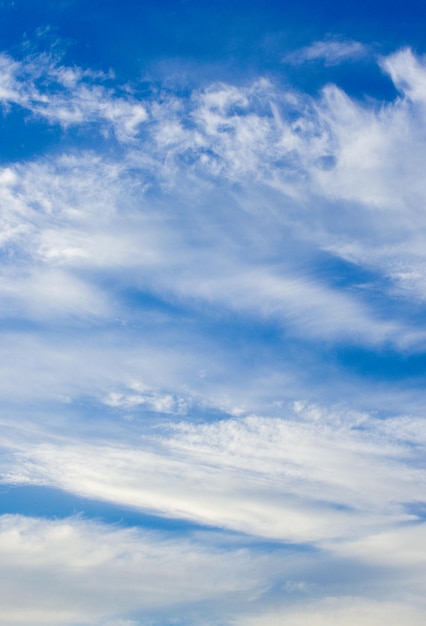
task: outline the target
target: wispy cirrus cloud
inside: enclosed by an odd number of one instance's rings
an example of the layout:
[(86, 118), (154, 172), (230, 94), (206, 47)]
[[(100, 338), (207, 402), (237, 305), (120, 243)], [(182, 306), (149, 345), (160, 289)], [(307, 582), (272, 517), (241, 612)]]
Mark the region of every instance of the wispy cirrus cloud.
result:
[[(75, 520), (65, 522), (2, 517), (3, 551), (12, 575), (5, 593), (6, 623), (74, 623), (88, 618), (99, 624), (123, 620), (156, 623), (200, 602), (226, 603), (217, 623), (332, 623), (333, 618), (420, 621), (424, 562), (416, 559), (410, 537), (423, 538), (424, 463), (423, 386), (404, 372), (389, 382), (367, 376), (369, 358), (383, 366), (389, 353), (399, 366), (421, 356), (425, 339), (421, 304), (424, 298), (425, 238), (423, 156), (425, 147), (424, 62), (407, 49), (379, 61), (402, 95), (391, 102), (360, 102), (332, 84), (313, 97), (262, 78), (240, 85), (217, 83), (178, 94), (164, 88), (141, 97), (137, 89), (118, 85), (114, 77), (63, 65), (47, 56), (18, 60), (2, 55), (0, 91), (6, 117), (10, 106), (22, 107), (36, 124), (58, 126), (68, 142), (62, 152), (6, 165), (0, 172), (1, 231), (1, 388), (4, 404), (2, 474), (3, 484), (51, 486), (85, 497), (213, 528), (221, 541), (252, 543), (248, 552), (203, 544), (193, 535), (187, 542)], [(322, 59), (327, 65), (359, 57), (368, 51), (356, 42), (335, 40), (315, 43), (292, 62)], [(32, 610), (19, 608), (19, 590), (28, 585), (35, 569), (45, 584), (59, 568), (56, 552), (66, 564), (60, 601), (47, 598), (42, 584)], [(297, 556), (287, 568), (263, 542), (291, 543)], [(182, 567), (186, 573), (181, 587), (166, 595), (162, 574)], [(410, 582), (414, 599), (410, 606), (399, 584), (415, 561)], [(345, 351), (360, 351), (357, 374), (343, 365)], [(351, 570), (345, 581), (323, 578), (325, 564), (336, 572)], [(251, 600), (254, 614), (245, 617), (241, 607)], [(315, 394), (325, 400), (323, 410), (311, 404)], [(226, 604), (229, 592), (239, 594), (240, 602)], [(299, 543), (318, 557), (305, 560)], [(73, 138), (91, 125), (91, 138)], [(283, 608), (280, 598), (284, 592), (293, 599)], [(12, 568), (20, 561), (26, 581)], [(84, 584), (86, 600), (75, 608)], [(365, 593), (365, 579), (371, 583), (371, 597)], [(192, 621), (203, 624), (201, 612)], [(94, 132), (104, 143), (92, 142)]]
[[(423, 447), (423, 436), (413, 437), (414, 429), (423, 427), (421, 419), (395, 418), (378, 423), (368, 415), (322, 410), (297, 403), (295, 412), (286, 419), (239, 416), (208, 424), (184, 422), (169, 426), (170, 434), (160, 436), (154, 431), (140, 430), (140, 442), (137, 448), (123, 441), (120, 445), (79, 442), (75, 444), (32, 442), (30, 447), (10, 442), (17, 459), (16, 465), (5, 472), (5, 480), (18, 483), (45, 484), (67, 490), (85, 497), (114, 502), (171, 517), (181, 517), (188, 520), (288, 542), (308, 542), (316, 545), (373, 534), (384, 527), (392, 527), (417, 520), (405, 506), (422, 502), (425, 476), (419, 458), (419, 449), (412, 449), (413, 443)], [(390, 484), (385, 477), (390, 475), (394, 477)]]
[(284, 57), (283, 62), (298, 65), (308, 62), (321, 61), (327, 66), (337, 65), (344, 62), (357, 60), (369, 54), (370, 50), (368, 46), (357, 41), (340, 39), (326, 39), (322, 41), (316, 41), (309, 45), (289, 54)]
[(409, 48), (403, 48), (402, 50), (381, 59), (381, 65), (384, 71), (389, 74), (396, 88), (406, 97), (411, 101), (420, 103), (426, 101), (426, 68), (425, 59), (421, 57), (416, 57)]
[(147, 113), (144, 107), (128, 94), (125, 98), (118, 96), (113, 89), (103, 85), (109, 77), (99, 72), (93, 72), (74, 67), (66, 67), (60, 64), (61, 60), (49, 55), (39, 55), (18, 61), (5, 54), (0, 54), (0, 100), (4, 108), (14, 104), (26, 109), (36, 116), (51, 124), (58, 124), (65, 128), (78, 125), (100, 124), (103, 133), (113, 130), (118, 139), (125, 142), (133, 140), (137, 134), (139, 125), (147, 120)]
[[(1, 571), (5, 573), (6, 582), (1, 591), (2, 607), (1, 624), (95, 624), (99, 626), (133, 626), (141, 623), (158, 625), (178, 619), (188, 624), (209, 626), (213, 623), (251, 625), (261, 622), (270, 626), (282, 623), (283, 618), (298, 626), (308, 617), (316, 625), (349, 623), (360, 619), (371, 626), (384, 618), (393, 626), (406, 619), (417, 626), (425, 615), (421, 595), (407, 597), (394, 583), (395, 570), (383, 570), (381, 586), (377, 587), (374, 570), (361, 566), (357, 559), (342, 561), (324, 553), (300, 552), (275, 545), (265, 551), (241, 538), (210, 533), (188, 533), (184, 539), (168, 536), (164, 533), (131, 528), (123, 529), (77, 517), (60, 520), (50, 520), (4, 515), (0, 517), (0, 537)], [(333, 597), (321, 598), (325, 575), (334, 585)], [(376, 598), (366, 598), (363, 592), (367, 581)], [(22, 605), (22, 592), (30, 601)]]
[[(425, 533), (422, 518), (411, 510), (415, 502), (422, 503), (425, 479), (421, 453), (425, 439), (423, 419), (400, 417), (380, 422), (366, 414), (323, 409), (298, 403), (286, 420), (252, 416), (226, 419), (213, 423), (179, 423), (143, 434), (131, 429), (130, 439), (108, 444), (49, 437), (33, 431), (16, 440), (16, 433), (1, 443), (15, 459), (2, 467), (5, 483), (51, 485), (96, 500), (105, 500), (131, 508), (158, 513), (168, 519), (179, 518), (209, 527), (211, 531), (193, 530), (185, 535), (116, 528), (82, 519), (47, 521), (4, 515), (0, 521), (1, 565), (9, 570), (3, 616), (15, 615), (18, 623), (39, 623), (41, 609), (46, 623), (74, 623), (76, 619), (98, 623), (114, 613), (158, 624), (177, 612), (190, 623), (210, 624), (213, 618), (225, 624), (279, 623), (284, 618), (297, 625), (311, 616), (319, 625), (344, 619), (396, 620), (406, 618), (420, 624), (423, 615), (424, 559), (417, 548)], [(34, 570), (39, 584), (31, 587), (35, 600), (24, 610), (18, 611), (18, 593), (33, 583)], [(61, 563), (60, 592), (46, 594), (46, 585), (56, 571), (58, 559)], [(102, 594), (112, 586), (121, 590), (118, 602), (112, 592), (106, 603)], [(179, 585), (169, 592), (176, 566), (180, 571)], [(259, 538), (281, 542), (259, 544)], [(205, 616), (205, 606), (211, 606), (209, 620)], [(86, 589), (81, 598), (80, 584)], [(74, 579), (77, 566), (79, 583)], [(227, 535), (225, 529), (239, 534)]]
[[(421, 207), (425, 194), (420, 167), (424, 138), (417, 128), (423, 109), (408, 97), (376, 108), (352, 100), (336, 87), (328, 86), (317, 99), (259, 80), (246, 87), (216, 84), (183, 98), (168, 94), (141, 102), (149, 116), (144, 137), (107, 158), (92, 150), (77, 151), (2, 168), (1, 179), (3, 250), (3, 320), (15, 316), (28, 322), (52, 320), (120, 324), (124, 344), (139, 314), (125, 298), (130, 289), (142, 298), (158, 297), (165, 306), (185, 305), (188, 313), (215, 311), (263, 323), (278, 323), (295, 338), (377, 347), (389, 344), (400, 350), (417, 350), (423, 341), (423, 330), (397, 303), (423, 297), (424, 251), (422, 244), (424, 221)], [(62, 82), (71, 93), (84, 80), (95, 87), (105, 79), (86, 71), (48, 66), (48, 73), (60, 73)], [(410, 66), (406, 80), (421, 82), (423, 69), (410, 51), (388, 57), (386, 68)], [(318, 268), (324, 260), (331, 262), (354, 275), (347, 284), (337, 284)], [(358, 270), (373, 272), (368, 278), (358, 278)], [(149, 319), (163, 314), (150, 312)], [(37, 76), (43, 76), (42, 62)]]
[[(42, 276), (48, 266), (59, 267), (65, 281), (76, 284), (89, 271), (112, 272), (123, 279), (126, 268), (137, 269), (137, 286), (159, 292), (172, 300), (177, 297), (210, 303), (246, 313), (275, 318), (301, 332), (317, 337), (342, 337), (350, 325), (351, 333), (367, 343), (389, 341), (406, 345), (422, 339), (400, 323), (386, 318), (364, 301), (364, 292), (338, 290), (294, 264), (294, 250), (300, 235), (311, 240), (305, 251), (314, 256), (322, 247), (344, 258), (345, 219), (350, 227), (350, 206), (341, 214), (342, 229), (337, 233), (320, 207), (328, 201), (358, 202), (365, 219), (374, 229), (377, 211), (365, 210), (366, 199), (355, 197), (361, 181), (351, 181), (345, 162), (353, 163), (356, 156), (350, 153), (350, 120), (359, 145), (363, 124), (371, 125), (372, 121), (340, 92), (329, 92), (321, 105), (327, 114), (334, 115), (334, 133), (344, 132), (345, 153), (337, 159), (332, 172), (317, 165), (331, 140), (325, 122), (315, 120), (320, 133), (316, 155), (310, 141), (314, 131), (307, 126), (305, 138), (297, 125), (288, 126), (271, 104), (270, 114), (250, 112), (249, 98), (276, 97), (267, 83), (239, 95), (247, 110), (237, 116), (228, 110), (237, 101), (236, 90), (231, 97), (224, 87), (198, 97), (201, 103), (190, 115), (198, 124), (197, 129), (182, 130), (184, 139), (163, 145), (161, 123), (153, 122), (147, 144), (153, 155), (151, 161), (132, 148), (124, 159), (106, 161), (90, 154), (62, 157), (55, 162), (34, 163), (23, 168), (5, 168), (2, 173), (2, 195), (8, 208), (4, 215), (4, 246), (23, 258), (31, 259), (30, 275), (34, 275), (34, 262)], [(262, 215), (246, 208), (246, 199), (231, 191), (229, 185), (256, 172), (254, 192), (260, 199), (264, 185), (271, 190), (271, 205)], [(315, 220), (319, 222), (322, 241), (318, 241), (318, 229), (306, 229), (304, 204), (311, 201), (320, 203)], [(166, 193), (173, 192), (182, 217), (177, 227), (171, 208), (165, 208), (162, 184), (167, 179)], [(226, 188), (222, 195), (223, 208), (212, 210), (216, 201), (212, 177), (225, 177)], [(197, 239), (190, 239), (193, 218), (187, 195), (204, 206), (197, 216)], [(223, 219), (234, 235), (218, 237), (218, 223)], [(386, 198), (371, 189), (369, 201), (386, 203)], [(308, 170), (312, 179), (310, 186), (303, 189), (302, 180)], [(26, 293), (34, 303), (29, 287), (18, 290), (25, 302)], [(208, 144), (214, 145), (214, 155), (203, 158)], [(188, 151), (195, 151), (188, 169), (184, 157)], [(290, 218), (293, 223), (291, 238), (285, 236)], [(284, 161), (274, 165), (281, 149)], [(364, 228), (357, 237), (365, 243)], [(159, 204), (163, 203), (161, 217), (157, 214)], [(21, 268), (21, 275), (25, 281), (25, 263)], [(399, 213), (394, 211), (394, 222), (400, 220)], [(300, 213), (300, 222), (292, 217), (296, 212)], [(256, 167), (262, 159), (268, 166)], [(288, 252), (282, 252), (284, 240)], [(270, 138), (277, 144), (270, 148)], [(114, 316), (120, 315), (114, 305)], [(49, 299), (46, 291), (46, 312)], [(157, 198), (151, 196), (155, 187)]]

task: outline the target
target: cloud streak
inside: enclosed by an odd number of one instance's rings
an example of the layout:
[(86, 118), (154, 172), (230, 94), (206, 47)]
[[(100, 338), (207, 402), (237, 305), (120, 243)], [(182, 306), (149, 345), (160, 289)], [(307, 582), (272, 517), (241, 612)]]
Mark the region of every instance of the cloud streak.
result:
[[(424, 561), (414, 547), (424, 539), (424, 390), (418, 366), (424, 349), (425, 188), (423, 170), (426, 72), (423, 60), (406, 48), (378, 61), (401, 95), (392, 101), (357, 100), (330, 83), (314, 96), (262, 77), (243, 84), (217, 83), (177, 90), (120, 85), (113, 75), (67, 66), (47, 54), (16, 60), (4, 53), (0, 58), (0, 97), (6, 118), (18, 106), (38, 127), (55, 126), (61, 131), (58, 152), (4, 165), (0, 171), (1, 234), (0, 315), (3, 405), (1, 471), (3, 484), (45, 486), (205, 527), (205, 531), (177, 537), (77, 518), (62, 521), (9, 516), (0, 516), (0, 559), (5, 576), (3, 624), (161, 624), (183, 615), (188, 624), (309, 624), (423, 620)], [(328, 66), (367, 55), (368, 48), (352, 40), (314, 42), (287, 62), (323, 61)], [(369, 377), (370, 361), (389, 370)], [(28, 608), (22, 607), (22, 588), (31, 590)]]
[(284, 62), (296, 65), (300, 65), (307, 62), (319, 61), (323, 61), (326, 66), (330, 66), (337, 65), (344, 62), (358, 60), (368, 54), (369, 50), (368, 46), (356, 41), (350, 40), (335, 39), (328, 39), (321, 41), (317, 41), (308, 46), (284, 56)]
[[(317, 543), (353, 538), (376, 529), (416, 521), (406, 504), (422, 503), (425, 477), (421, 461), (422, 438), (411, 434), (423, 422), (406, 418), (394, 418), (378, 423), (367, 415), (324, 411), (298, 403), (288, 420), (256, 417), (230, 418), (211, 424), (181, 422), (172, 427), (172, 435), (167, 437), (140, 432), (138, 447), (123, 441), (120, 445), (78, 442), (71, 444), (57, 442), (12, 446), (17, 456), (16, 464), (7, 471), (4, 478), (7, 482), (45, 484), (67, 490), (89, 498), (105, 500), (171, 517), (181, 518), (282, 541)], [(163, 402), (162, 410), (167, 414), (170, 408)], [(386, 478), (393, 475), (391, 484)]]

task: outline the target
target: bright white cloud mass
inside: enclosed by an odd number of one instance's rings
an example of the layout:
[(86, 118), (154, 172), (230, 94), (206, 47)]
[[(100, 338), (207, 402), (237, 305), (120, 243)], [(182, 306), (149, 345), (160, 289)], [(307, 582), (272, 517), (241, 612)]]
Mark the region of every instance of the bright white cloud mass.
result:
[[(426, 216), (426, 61), (413, 43), (380, 50), (379, 43), (331, 32), (277, 51), (276, 68), (231, 75), (222, 62), (197, 59), (195, 40), (191, 65), (158, 50), (132, 77), (124, 76), (121, 59), (133, 56), (122, 40), (116, 68), (68, 54), (66, 37), (54, 23), (58, 38), (43, 50), (41, 33), (19, 46), (5, 45), (0, 58), (0, 95), (4, 141), (0, 170), (1, 322), (0, 541), (0, 624), (74, 626), (198, 625), (203, 626), (335, 626), (424, 625), (426, 617), (425, 502), (426, 479), (425, 362)], [(373, 96), (347, 82), (339, 85), (340, 67), (356, 82), (366, 66), (388, 90)], [(313, 65), (323, 78), (318, 88), (308, 88)], [(12, 3), (1, 3), (0, 11), (12, 16)], [(295, 69), (306, 77), (305, 85), (292, 78)], [(125, 23), (132, 37), (130, 8)], [(31, 11), (23, 2), (16, 11)]]

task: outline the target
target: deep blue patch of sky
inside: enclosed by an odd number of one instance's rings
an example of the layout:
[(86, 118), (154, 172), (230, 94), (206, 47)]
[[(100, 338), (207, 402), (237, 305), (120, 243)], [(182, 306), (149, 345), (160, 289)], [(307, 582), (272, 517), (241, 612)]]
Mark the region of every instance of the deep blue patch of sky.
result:
[(397, 47), (409, 44), (422, 53), (425, 47), (423, 26), (426, 15), (426, 6), (417, 0), (371, 1), (347, 2), (304, 0), (298, 3), (251, 0), (209, 0), (202, 2), (195, 0), (134, 1), (76, 0), (57, 1), (35, 0), (4, 0), (1, 4), (0, 36), (6, 49), (18, 46), (38, 33), (39, 46), (49, 48), (60, 37), (67, 48), (66, 58), (70, 62), (106, 70), (111, 67), (118, 72), (120, 80), (136, 80), (162, 59), (176, 59), (213, 66), (220, 62), (220, 77), (223, 78), (224, 65), (235, 78), (247, 73), (271, 70), (275, 71), (282, 58), (287, 52), (333, 35), (373, 43), (380, 42), (381, 51), (388, 52)]

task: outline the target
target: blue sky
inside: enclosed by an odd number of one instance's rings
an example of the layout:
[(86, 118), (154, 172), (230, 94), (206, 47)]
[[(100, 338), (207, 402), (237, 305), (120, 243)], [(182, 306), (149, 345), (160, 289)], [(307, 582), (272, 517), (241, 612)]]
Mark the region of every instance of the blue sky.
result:
[(419, 547), (426, 541), (425, 506), (426, 221), (425, 217), (426, 69), (423, 29), (425, 10), (420, 2), (294, 3), (222, 1), (143, 2), (4, 0), (0, 3), (0, 314), (1, 396), (0, 487), (0, 624), (30, 626), (188, 626), (328, 626), (425, 624), (426, 561)]

